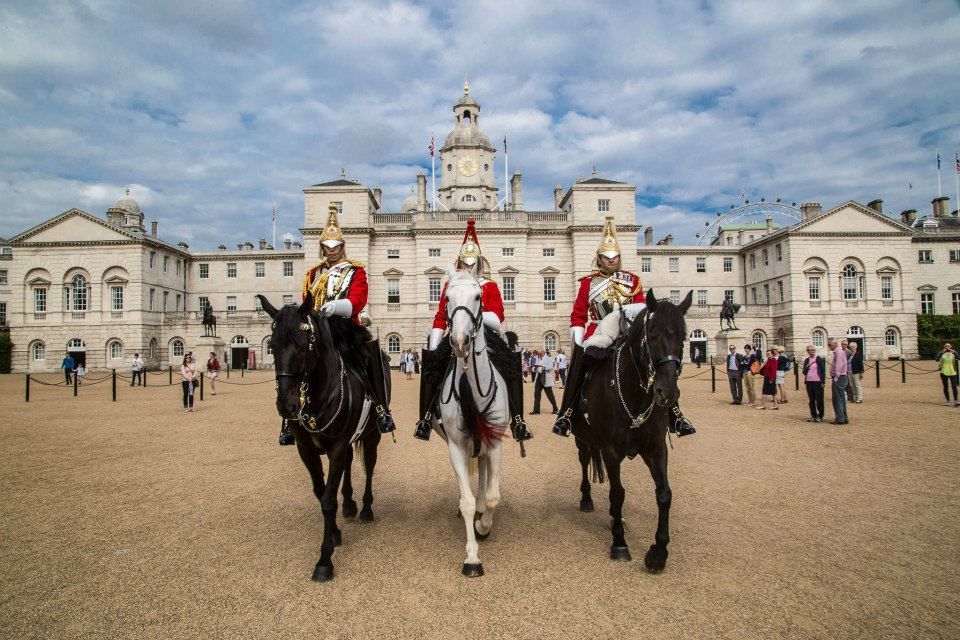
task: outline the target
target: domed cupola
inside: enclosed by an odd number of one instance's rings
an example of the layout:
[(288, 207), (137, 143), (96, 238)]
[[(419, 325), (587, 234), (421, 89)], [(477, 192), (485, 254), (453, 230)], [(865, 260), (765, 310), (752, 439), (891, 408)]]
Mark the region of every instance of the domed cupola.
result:
[(448, 135), (440, 151), (441, 173), (441, 185), (438, 190), (441, 202), (448, 210), (495, 210), (498, 201), (493, 168), (495, 151), (488, 136), (479, 127), (480, 104), (469, 94), (469, 84), (465, 80), (464, 93), (454, 105), (455, 127)]
[(144, 216), (137, 201), (130, 197), (130, 189), (126, 188), (125, 195), (116, 201), (114, 205), (107, 210), (107, 221), (111, 224), (125, 229), (129, 231), (134, 231), (145, 232), (144, 221)]

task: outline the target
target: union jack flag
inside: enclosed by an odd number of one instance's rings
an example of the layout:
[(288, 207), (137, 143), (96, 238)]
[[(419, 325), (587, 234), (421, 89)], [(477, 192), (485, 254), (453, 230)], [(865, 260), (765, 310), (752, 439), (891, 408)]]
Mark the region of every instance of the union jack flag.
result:
[(434, 137), (431, 137), (430, 143), (428, 149), (430, 156), (432, 157), (434, 156), (435, 148), (435, 141)]

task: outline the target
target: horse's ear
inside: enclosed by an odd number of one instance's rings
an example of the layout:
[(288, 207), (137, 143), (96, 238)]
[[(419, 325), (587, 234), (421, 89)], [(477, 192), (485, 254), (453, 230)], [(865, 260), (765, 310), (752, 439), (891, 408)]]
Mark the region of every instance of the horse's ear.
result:
[(269, 301), (265, 296), (261, 294), (257, 294), (255, 297), (259, 299), (261, 303), (263, 309), (271, 318), (275, 317), (278, 311)]
[(651, 312), (654, 311), (657, 305), (657, 300), (655, 296), (652, 288), (650, 288), (647, 293), (645, 297), (646, 306)]
[(456, 267), (456, 261), (451, 261), (448, 265), (447, 272), (448, 280), (454, 277), (454, 274), (457, 272)]
[(309, 314), (313, 309), (314, 303), (312, 292), (308, 291), (305, 296), (298, 310), (301, 315), (305, 316)]
[(678, 307), (683, 314), (686, 314), (692, 303), (692, 290), (690, 290)]

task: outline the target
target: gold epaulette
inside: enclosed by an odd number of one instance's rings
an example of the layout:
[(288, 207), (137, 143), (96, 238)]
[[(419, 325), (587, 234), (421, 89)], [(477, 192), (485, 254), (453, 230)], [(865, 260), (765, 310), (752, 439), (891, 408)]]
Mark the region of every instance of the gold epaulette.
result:
[(350, 259), (347, 259), (347, 263), (348, 261), (353, 267), (366, 269), (366, 265), (358, 261)]

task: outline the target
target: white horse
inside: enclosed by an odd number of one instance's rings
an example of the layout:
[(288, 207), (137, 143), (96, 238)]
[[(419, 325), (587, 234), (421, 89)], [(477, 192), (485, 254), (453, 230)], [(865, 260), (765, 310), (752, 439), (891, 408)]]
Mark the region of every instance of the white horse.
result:
[[(449, 455), (460, 489), (460, 511), (465, 523), (467, 538), (463, 575), (470, 577), (483, 576), (483, 567), (479, 558), (477, 538), (486, 539), (492, 527), (494, 511), (500, 501), (500, 472), (502, 456), (502, 442), (510, 422), (506, 383), (488, 358), (481, 301), (481, 286), (472, 274), (450, 268), (446, 295), (449, 339), (456, 362), (453, 369), (446, 374), (440, 386), (440, 416), (443, 428), (434, 419), (434, 429), (447, 441)], [(471, 459), (477, 452), (478, 490), (475, 497), (471, 481)]]

